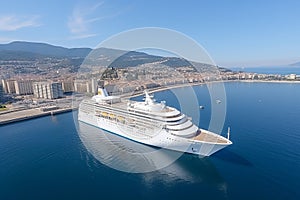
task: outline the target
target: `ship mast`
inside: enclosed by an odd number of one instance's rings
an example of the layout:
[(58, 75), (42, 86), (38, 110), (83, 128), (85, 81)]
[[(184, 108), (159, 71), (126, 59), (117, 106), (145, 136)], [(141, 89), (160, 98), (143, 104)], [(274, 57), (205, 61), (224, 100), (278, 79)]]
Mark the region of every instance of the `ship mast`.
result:
[(228, 127), (227, 138), (229, 141), (230, 139), (230, 127)]

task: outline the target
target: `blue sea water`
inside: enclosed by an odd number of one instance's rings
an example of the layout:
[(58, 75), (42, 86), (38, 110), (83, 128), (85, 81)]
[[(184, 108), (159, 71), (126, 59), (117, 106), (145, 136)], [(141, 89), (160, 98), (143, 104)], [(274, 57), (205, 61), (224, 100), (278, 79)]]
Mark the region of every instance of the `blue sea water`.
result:
[[(300, 175), (299, 171), (300, 163), (300, 125), (299, 121), (300, 111), (300, 84), (266, 83), (225, 83), (227, 99), (227, 108), (225, 124), (222, 134), (226, 134), (226, 128), (230, 125), (232, 145), (209, 157), (201, 158), (192, 155), (184, 154), (175, 162), (169, 166), (153, 172), (143, 173), (127, 173), (113, 169), (102, 163), (103, 160), (113, 160), (121, 165), (131, 163), (130, 168), (140, 164), (128, 159), (124, 162), (114, 158), (118, 151), (108, 157), (96, 158), (94, 152), (90, 151), (75, 126), (72, 112), (68, 113), (15, 123), (0, 127), (0, 199), (136, 199), (279, 199), (300, 199)], [(209, 125), (211, 113), (210, 109), (214, 101), (210, 101), (209, 93), (206, 86), (195, 86), (194, 90), (198, 97), (199, 105), (204, 105), (205, 109), (195, 111), (200, 113), (200, 126), (206, 129)], [(167, 100), (167, 105), (180, 107), (172, 90), (155, 93), (156, 100)], [(136, 145), (124, 139), (111, 135), (119, 145), (123, 144)], [(98, 148), (109, 151), (109, 143), (102, 143)], [(176, 92), (184, 92), (185, 88), (178, 88)], [(104, 136), (99, 133), (99, 138)], [(91, 138), (90, 143), (96, 138)]]

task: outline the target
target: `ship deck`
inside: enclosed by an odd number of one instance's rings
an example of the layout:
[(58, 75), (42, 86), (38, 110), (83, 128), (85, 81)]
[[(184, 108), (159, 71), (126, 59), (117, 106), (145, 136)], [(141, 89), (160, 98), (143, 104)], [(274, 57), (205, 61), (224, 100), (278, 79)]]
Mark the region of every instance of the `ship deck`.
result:
[(217, 135), (213, 135), (213, 134), (202, 130), (198, 135), (192, 138), (194, 140), (209, 142), (215, 143), (226, 144), (228, 143), (228, 140), (225, 138), (221, 136)]
[(102, 104), (103, 106), (110, 107), (114, 107), (122, 109), (126, 109), (125, 110), (127, 109), (127, 105), (128, 101), (120, 101), (122, 102), (118, 102), (111, 104)]
[[(106, 104), (98, 104), (105, 108), (112, 109), (110, 108), (118, 109), (123, 111), (126, 110), (127, 112), (128, 108), (128, 103), (132, 101), (126, 100), (122, 100), (121, 102), (117, 102), (110, 104), (104, 103)], [(171, 113), (175, 111), (169, 107), (165, 107), (165, 109), (161, 111), (157, 112), (156, 111), (152, 111), (136, 109), (132, 109), (132, 112), (141, 112), (146, 113), (159, 117), (164, 117), (166, 113)], [(95, 103), (93, 102), (91, 101), (91, 103)], [(175, 114), (177, 114), (176, 112)]]

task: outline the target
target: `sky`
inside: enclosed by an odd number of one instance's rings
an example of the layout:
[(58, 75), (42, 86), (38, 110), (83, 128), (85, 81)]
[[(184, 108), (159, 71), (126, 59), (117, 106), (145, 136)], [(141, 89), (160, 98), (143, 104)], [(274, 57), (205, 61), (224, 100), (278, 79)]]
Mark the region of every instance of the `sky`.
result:
[(118, 33), (135, 28), (156, 27), (171, 29), (182, 33), (193, 39), (205, 48), (217, 65), (228, 67), (245, 67), (289, 64), (300, 61), (300, 0), (294, 0), (209, 0), (171, 1), (163, 0), (86, 0), (78, 1), (66, 0), (62, 1), (54, 0), (48, 1), (28, 0), (21, 4), (19, 0), (11, 0), (7, 1), (1, 0), (0, 15), (0, 43), (6, 43), (17, 40), (38, 42), (42, 42), (67, 47), (95, 47), (104, 40)]

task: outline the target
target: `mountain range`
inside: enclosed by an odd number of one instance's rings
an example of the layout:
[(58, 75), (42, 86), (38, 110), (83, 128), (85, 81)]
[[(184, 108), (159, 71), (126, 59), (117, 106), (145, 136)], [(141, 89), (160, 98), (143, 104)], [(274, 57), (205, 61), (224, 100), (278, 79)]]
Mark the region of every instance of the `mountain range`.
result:
[[(190, 62), (182, 58), (174, 57), (166, 57), (151, 55), (142, 52), (132, 51), (127, 51), (115, 49), (101, 48), (94, 49), (88, 48), (68, 48), (42, 43), (28, 42), (20, 41), (17, 41), (6, 44), (0, 44), (0, 61), (8, 61), (12, 60), (19, 61), (31, 61), (48, 58), (65, 59), (70, 63), (76, 67), (80, 66), (85, 58), (88, 56), (88, 59), (85, 60), (86, 63), (93, 65), (99, 64), (99, 59), (101, 59), (101, 65), (109, 64), (109, 67), (121, 68), (124, 67), (132, 67), (147, 63), (160, 62), (160, 63), (170, 67), (193, 66)], [(210, 65), (201, 63), (200, 66), (206, 68), (210, 66)]]
[[(93, 49), (87, 48), (66, 48), (43, 43), (26, 42), (20, 41), (16, 41), (6, 44), (0, 44), (0, 51), (1, 59), (6, 59), (1, 56), (4, 55), (10, 55), (22, 60), (23, 59), (30, 59), (46, 57), (66, 57), (70, 58), (75, 57), (84, 57), (88, 55), (92, 50)], [(26, 54), (23, 55), (19, 53), (21, 53), (21, 52)]]
[[(47, 58), (66, 59), (70, 63), (76, 66), (79, 66), (87, 56), (96, 58), (102, 57), (102, 64), (110, 64), (111, 67), (123, 67), (136, 66), (142, 64), (156, 62), (160, 62), (165, 65), (172, 67), (185, 66), (191, 66), (190, 62), (184, 59), (176, 57), (166, 57), (150, 55), (145, 53), (133, 51), (126, 51), (114, 49), (102, 48), (95, 49), (87, 48), (67, 48), (59, 46), (49, 45), (51, 44), (32, 42), (19, 41), (15, 41), (7, 44), (0, 44), (0, 61), (30, 61), (39, 60)], [(290, 64), (290, 66), (300, 66), (300, 62)], [(97, 59), (92, 60), (90, 59), (88, 62), (92, 65)], [(204, 67), (211, 66), (203, 63), (197, 63)], [(113, 64), (110, 60), (114, 60)], [(195, 63), (191, 63), (194, 65)]]
[(143, 60), (155, 60), (159, 61), (164, 57), (150, 55), (145, 53), (133, 51), (126, 51), (114, 49), (103, 48), (99, 48), (94, 50), (90, 48), (67, 48), (59, 46), (56, 46), (44, 43), (25, 42), (21, 41), (16, 41), (6, 44), (0, 44), (0, 60), (4, 60), (14, 58), (17, 60), (22, 60), (31, 59), (29, 60), (44, 58), (48, 57), (59, 58), (84, 58), (90, 54), (88, 53), (93, 53), (88, 57), (94, 57), (96, 60), (96, 56), (111, 58), (112, 57), (118, 58), (122, 56), (126, 60), (134, 59)]
[(290, 66), (300, 67), (300, 62), (298, 62), (290, 64)]

